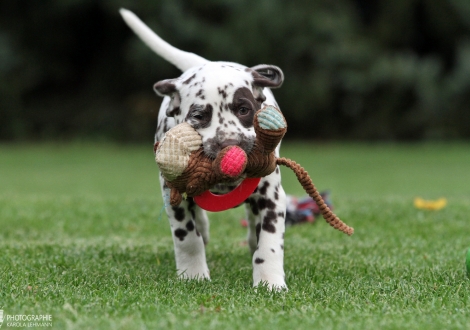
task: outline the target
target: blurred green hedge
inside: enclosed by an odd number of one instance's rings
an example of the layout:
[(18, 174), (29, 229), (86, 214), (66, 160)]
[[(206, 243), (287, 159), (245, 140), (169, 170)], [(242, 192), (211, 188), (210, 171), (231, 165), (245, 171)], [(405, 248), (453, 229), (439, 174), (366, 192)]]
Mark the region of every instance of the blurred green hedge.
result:
[(262, 63), (276, 64), (283, 69), (286, 77), (284, 85), (274, 93), (289, 123), (288, 137), (326, 139), (386, 140), (465, 139), (470, 137), (470, 1), (466, 0), (290, 0), (151, 0), (52, 0), (30, 1), (3, 0), (0, 4), (0, 140), (62, 139), (108, 139), (126, 141), (152, 141), (160, 99), (152, 92), (152, 85), (159, 80), (179, 76), (178, 70), (155, 55), (138, 40), (121, 20), (117, 9), (124, 7), (134, 11), (159, 34), (173, 45), (213, 60), (235, 61), (250, 66)]

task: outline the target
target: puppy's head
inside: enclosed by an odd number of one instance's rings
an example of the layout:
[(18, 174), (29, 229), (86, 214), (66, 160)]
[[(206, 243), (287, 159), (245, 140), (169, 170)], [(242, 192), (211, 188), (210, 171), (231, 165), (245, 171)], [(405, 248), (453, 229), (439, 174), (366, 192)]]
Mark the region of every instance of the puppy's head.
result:
[(199, 67), (190, 69), (177, 78), (157, 82), (154, 86), (155, 91), (162, 96), (169, 96), (171, 100), (166, 111), (166, 116), (174, 117), (176, 124), (186, 121), (199, 132), (202, 138), (205, 153), (210, 157), (215, 158), (220, 150), (229, 145), (237, 145), (249, 153), (256, 137), (253, 127), (253, 119), (255, 112), (261, 108), (265, 98), (262, 90), (266, 87), (274, 88), (280, 87), (284, 79), (282, 71), (278, 67), (269, 65), (260, 65), (250, 68), (235, 63), (217, 62), (210, 62)]

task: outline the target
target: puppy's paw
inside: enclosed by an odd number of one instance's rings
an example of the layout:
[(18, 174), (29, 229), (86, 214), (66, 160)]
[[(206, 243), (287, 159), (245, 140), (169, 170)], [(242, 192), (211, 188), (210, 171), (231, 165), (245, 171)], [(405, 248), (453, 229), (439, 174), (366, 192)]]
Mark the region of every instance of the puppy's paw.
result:
[(254, 269), (253, 280), (253, 286), (255, 287), (262, 286), (266, 287), (270, 290), (274, 290), (278, 291), (287, 290), (287, 286), (285, 282), (285, 278), (282, 270), (276, 271), (272, 269), (271, 270), (265, 269), (264, 270), (258, 269)]
[(270, 282), (266, 281), (262, 281), (262, 280), (258, 282), (253, 285), (256, 291), (258, 287), (264, 287), (271, 291), (288, 291), (287, 285), (286, 284), (284, 280), (283, 279), (279, 281)]
[(178, 270), (178, 277), (181, 279), (200, 280), (209, 280), (210, 282), (210, 273), (208, 269), (204, 269), (206, 270), (199, 270), (201, 271), (195, 270), (191, 270), (193, 271), (186, 270), (182, 271)]

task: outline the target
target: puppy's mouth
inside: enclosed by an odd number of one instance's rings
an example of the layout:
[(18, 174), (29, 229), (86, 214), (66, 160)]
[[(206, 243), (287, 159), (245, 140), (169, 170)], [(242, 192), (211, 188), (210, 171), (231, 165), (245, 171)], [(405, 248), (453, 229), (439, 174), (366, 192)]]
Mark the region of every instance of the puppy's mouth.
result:
[(246, 177), (243, 173), (238, 179), (232, 182), (229, 182), (219, 183), (210, 189), (211, 192), (215, 194), (225, 194), (232, 191), (238, 186), (239, 186)]
[(221, 141), (219, 141), (215, 138), (209, 139), (203, 143), (204, 153), (212, 159), (215, 159), (221, 150), (229, 146), (238, 146), (248, 154), (252, 150), (254, 143), (254, 139), (250, 138), (228, 139)]

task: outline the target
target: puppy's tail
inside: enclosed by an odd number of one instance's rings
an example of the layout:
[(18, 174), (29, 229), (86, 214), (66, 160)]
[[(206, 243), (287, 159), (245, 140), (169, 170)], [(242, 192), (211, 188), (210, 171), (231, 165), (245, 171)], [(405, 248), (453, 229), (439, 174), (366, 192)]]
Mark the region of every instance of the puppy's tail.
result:
[(201, 65), (209, 61), (195, 54), (177, 49), (166, 42), (156, 34), (132, 12), (123, 8), (120, 9), (120, 13), (128, 26), (139, 36), (142, 41), (156, 53), (166, 60), (174, 65), (183, 72), (193, 67)]

